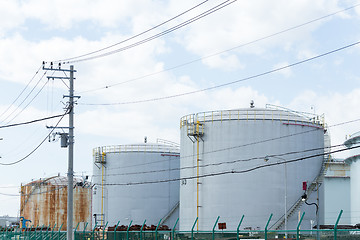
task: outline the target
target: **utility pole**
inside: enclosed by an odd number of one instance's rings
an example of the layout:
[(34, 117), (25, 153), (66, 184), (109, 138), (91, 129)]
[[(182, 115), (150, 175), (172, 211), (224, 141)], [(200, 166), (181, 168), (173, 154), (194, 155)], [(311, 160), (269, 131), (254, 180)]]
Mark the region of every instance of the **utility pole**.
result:
[[(50, 68), (45, 68), (43, 65), (43, 70), (56, 71), (69, 72), (69, 77), (61, 77), (49, 76), (46, 78), (55, 79), (69, 79), (69, 95), (62, 96), (69, 98), (67, 108), (69, 112), (69, 127), (56, 127), (63, 129), (68, 128), (69, 133), (61, 134), (62, 142), (61, 147), (68, 147), (68, 167), (67, 178), (68, 178), (67, 193), (67, 240), (74, 240), (73, 231), (73, 178), (74, 174), (73, 170), (74, 140), (74, 98), (81, 98), (78, 96), (74, 96), (74, 73), (75, 71), (73, 65), (70, 65), (70, 69), (61, 69), (61, 65), (59, 62), (59, 66), (57, 69), (53, 68), (53, 63), (51, 63)], [(54, 128), (53, 126), (48, 128)]]

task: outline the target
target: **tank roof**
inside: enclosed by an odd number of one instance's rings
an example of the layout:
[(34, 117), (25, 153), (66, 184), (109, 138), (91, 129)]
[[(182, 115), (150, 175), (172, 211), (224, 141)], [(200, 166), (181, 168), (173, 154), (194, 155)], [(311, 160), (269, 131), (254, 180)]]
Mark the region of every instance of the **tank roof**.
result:
[(280, 120), (278, 121), (299, 122), (324, 127), (324, 120), (323, 116), (302, 112), (298, 112), (287, 109), (265, 108), (245, 108), (241, 109), (227, 110), (209, 111), (186, 115), (181, 118), (181, 127), (187, 123), (193, 123), (197, 121), (202, 122), (222, 121), (231, 120), (274, 120), (272, 121)]
[[(65, 186), (68, 184), (68, 180), (66, 176), (54, 176), (50, 177), (41, 179), (43, 178), (33, 181), (30, 182), (24, 185), (25, 186), (38, 185), (52, 185), (61, 186)], [(78, 177), (73, 177), (74, 184), (81, 182), (85, 182), (84, 181), (83, 179)]]
[(360, 143), (360, 132), (359, 132), (352, 134), (350, 138), (344, 142), (344, 145), (349, 148), (353, 145), (359, 143)]

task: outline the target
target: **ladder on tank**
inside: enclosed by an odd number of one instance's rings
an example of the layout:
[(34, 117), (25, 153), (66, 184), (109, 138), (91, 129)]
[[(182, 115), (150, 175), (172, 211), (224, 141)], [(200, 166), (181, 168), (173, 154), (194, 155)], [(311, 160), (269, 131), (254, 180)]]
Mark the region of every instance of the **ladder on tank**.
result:
[[(328, 157), (323, 161), (322, 166), (318, 175), (311, 183), (307, 190), (309, 196), (314, 190), (315, 192), (316, 188), (316, 187), (320, 187), (323, 182), (324, 176), (326, 172), (328, 165), (327, 163), (330, 161), (330, 155), (328, 155)], [(288, 210), (286, 214), (287, 214), (287, 219), (289, 219), (302, 205), (303, 203), (301, 195), (297, 200)], [(280, 229), (284, 226), (285, 222), (285, 215), (284, 213), (269, 229), (279, 230)]]

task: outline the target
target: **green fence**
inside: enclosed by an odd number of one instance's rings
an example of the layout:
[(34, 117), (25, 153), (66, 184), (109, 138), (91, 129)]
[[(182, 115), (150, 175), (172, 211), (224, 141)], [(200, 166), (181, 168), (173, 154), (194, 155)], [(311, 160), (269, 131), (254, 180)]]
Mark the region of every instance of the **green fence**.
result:
[[(194, 230), (197, 220), (196, 218), (192, 228), (188, 231), (176, 231), (177, 221), (172, 230), (164, 230), (160, 225), (161, 219), (157, 226), (150, 229), (145, 226), (146, 221), (140, 226), (131, 226), (132, 222), (127, 226), (122, 226), (118, 228), (119, 222), (116, 226), (106, 228), (107, 225), (100, 227), (96, 226), (92, 229), (87, 229), (87, 223), (82, 231), (78, 229), (79, 223), (74, 230), (74, 240), (228, 240), (261, 239), (267, 240), (274, 239), (284, 239), (286, 235), (288, 239), (319, 240), (328, 240), (333, 239), (335, 240), (360, 239), (360, 229), (338, 229), (338, 225), (342, 212), (341, 211), (334, 225), (333, 229), (305, 230), (299, 230), (304, 214), (302, 216), (296, 229), (284, 231), (285, 230), (273, 230), (268, 228), (272, 216), (271, 214), (265, 226), (264, 230), (240, 230), (244, 216), (241, 217), (237, 229), (231, 231), (215, 230), (217, 224), (220, 217), (215, 220), (212, 230), (208, 231), (198, 231)], [(66, 231), (62, 231), (62, 226), (58, 227), (54, 226), (39, 226), (21, 229), (19, 228), (0, 228), (0, 240), (66, 240)]]

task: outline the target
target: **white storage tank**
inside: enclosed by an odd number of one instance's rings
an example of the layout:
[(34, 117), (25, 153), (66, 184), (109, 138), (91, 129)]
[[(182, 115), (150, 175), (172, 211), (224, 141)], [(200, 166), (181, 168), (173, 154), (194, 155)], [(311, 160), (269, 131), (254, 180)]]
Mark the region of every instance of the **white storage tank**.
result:
[(347, 139), (344, 143), (345, 146), (350, 149), (350, 157), (344, 160), (348, 164), (350, 164), (350, 193), (351, 213), (351, 224), (360, 224), (360, 204), (359, 206), (360, 198), (360, 187), (359, 189), (360, 183), (360, 147), (359, 149), (360, 141), (360, 132), (351, 135), (349, 139)]
[[(227, 230), (236, 230), (242, 215), (246, 215), (240, 228), (263, 229), (271, 213), (274, 215), (268, 227), (284, 229), (296, 229), (299, 212), (306, 211), (302, 229), (310, 228), (310, 221), (316, 221), (314, 206), (307, 206), (301, 203), (302, 187), (302, 182), (308, 182), (308, 188), (315, 181), (321, 172), (324, 155), (324, 122), (322, 117), (276, 108), (248, 108), (250, 109), (229, 110), (197, 113), (182, 117), (180, 122), (181, 134), (180, 147), (181, 151), (180, 170), (181, 183), (180, 188), (180, 230), (191, 230), (192, 226), (196, 230), (211, 230), (218, 216), (220, 216), (219, 222), (226, 223)], [(316, 201), (316, 194), (308, 192), (309, 197), (308, 202)], [(285, 218), (285, 208), (287, 211), (286, 228), (280, 220)], [(290, 215), (289, 210), (296, 206), (295, 211)], [(298, 160), (284, 164), (283, 161)], [(198, 221), (194, 224), (196, 217)]]
[(93, 181), (94, 185), (93, 192), (93, 201), (92, 208), (94, 221), (98, 226), (107, 224), (112, 227), (120, 221), (120, 225), (128, 225), (132, 220), (132, 225), (137, 224), (142, 225), (145, 219), (147, 225), (157, 225), (162, 218), (161, 224), (172, 227), (178, 217), (179, 197), (179, 146), (168, 144), (167, 140), (153, 144), (149, 143), (129, 145), (108, 146), (95, 148), (93, 152), (94, 159), (93, 164)]

